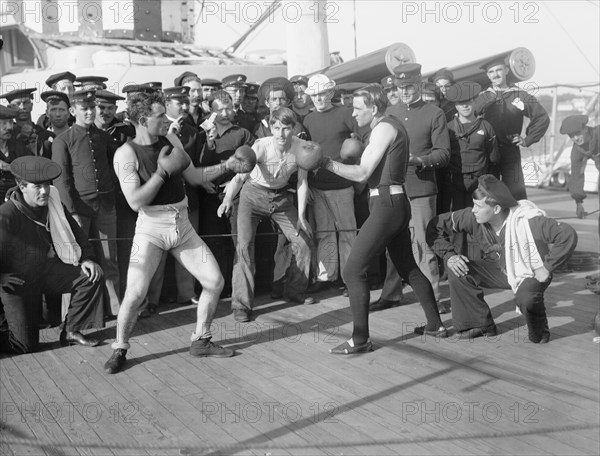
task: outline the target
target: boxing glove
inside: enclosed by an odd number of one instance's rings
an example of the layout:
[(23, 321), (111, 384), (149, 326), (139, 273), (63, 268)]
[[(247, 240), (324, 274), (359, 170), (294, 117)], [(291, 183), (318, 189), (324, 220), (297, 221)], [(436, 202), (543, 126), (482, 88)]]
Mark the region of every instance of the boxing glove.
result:
[(226, 167), (230, 170), (236, 173), (247, 173), (251, 172), (254, 168), (257, 162), (256, 155), (254, 151), (249, 145), (244, 145), (237, 148), (234, 154), (227, 160)]
[(355, 164), (359, 162), (363, 151), (363, 146), (361, 142), (357, 139), (353, 138), (347, 138), (343, 143), (340, 152), (340, 156), (342, 163), (351, 164)]
[(313, 170), (321, 166), (323, 157), (323, 151), (321, 147), (318, 143), (311, 141), (304, 141), (303, 145), (301, 145), (296, 154), (296, 160), (298, 167), (303, 169), (309, 171)]
[(180, 174), (190, 165), (191, 161), (190, 157), (183, 150), (167, 145), (160, 150), (158, 161), (159, 175), (161, 169), (167, 176), (167, 178), (171, 176)]

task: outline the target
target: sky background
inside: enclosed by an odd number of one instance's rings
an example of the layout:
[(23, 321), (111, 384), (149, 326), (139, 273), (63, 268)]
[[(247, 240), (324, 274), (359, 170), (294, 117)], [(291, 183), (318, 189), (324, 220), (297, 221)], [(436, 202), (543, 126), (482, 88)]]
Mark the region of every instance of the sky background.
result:
[[(541, 86), (559, 83), (598, 83), (600, 64), (600, 1), (501, 1), (413, 2), (386, 0), (337, 0), (329, 3), (327, 10), (330, 51), (339, 51), (346, 62), (354, 57), (353, 23), (356, 16), (357, 48), (359, 56), (388, 46), (396, 42), (406, 43), (412, 48), (425, 73), (445, 66), (453, 66), (519, 47), (525, 47), (532, 51), (536, 60), (536, 72), (531, 81)], [(204, 2), (211, 14), (200, 18), (198, 26), (211, 39), (206, 43), (223, 48), (230, 45), (254, 22), (258, 5), (265, 9), (267, 2), (257, 1), (238, 5), (237, 14), (222, 15), (225, 7), (234, 12), (233, 2)], [(281, 8), (239, 49), (244, 53), (251, 53), (257, 50), (285, 50), (285, 18)], [(312, 1), (296, 0), (297, 4), (310, 9)], [(287, 12), (290, 17), (295, 10), (292, 6)]]

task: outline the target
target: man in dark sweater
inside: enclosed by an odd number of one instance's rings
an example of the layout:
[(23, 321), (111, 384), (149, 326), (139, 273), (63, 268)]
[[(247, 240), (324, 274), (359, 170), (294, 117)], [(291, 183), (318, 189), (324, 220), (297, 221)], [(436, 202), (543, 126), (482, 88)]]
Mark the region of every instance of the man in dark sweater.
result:
[[(338, 280), (349, 256), (356, 234), (356, 220), (354, 212), (354, 187), (352, 182), (320, 167), (316, 172), (309, 173), (308, 180), (313, 198), (309, 213), (315, 228), (315, 269), (314, 274), (317, 285), (316, 289)], [(352, 115), (352, 109), (344, 106), (333, 106), (332, 101), (335, 91), (335, 83), (322, 73), (310, 78), (305, 92), (311, 96), (315, 109), (304, 118), (304, 126), (310, 138), (321, 145), (324, 155), (332, 159), (341, 161), (340, 152), (343, 142), (358, 131), (358, 126)]]
[(86, 236), (61, 203), (59, 193), (50, 183), (60, 175), (61, 171), (57, 164), (43, 157), (25, 156), (11, 162), (11, 171), (19, 185), (12, 190), (8, 201), (0, 207), (0, 296), (3, 307), (0, 311), (0, 352), (27, 353), (35, 350), (39, 343), (39, 324), (42, 313), (42, 294), (55, 294), (71, 293), (71, 300), (60, 338), (62, 345), (96, 346), (99, 341), (82, 336), (81, 330), (103, 327), (103, 287), (102, 270), (94, 259), (94, 250), (87, 240)]
[[(567, 260), (576, 247), (578, 236), (572, 227), (545, 216), (544, 212), (527, 200), (517, 202), (506, 185), (490, 174), (479, 177), (479, 185), (473, 194), (474, 207), (442, 214), (432, 219), (427, 229), (427, 242), (447, 264), (453, 322), (459, 339), (470, 339), (481, 336), (495, 336), (498, 332), (490, 310), (484, 299), (482, 287), (510, 289), (514, 292), (518, 312), (524, 315), (527, 323), (529, 340), (534, 343), (548, 343), (550, 336), (544, 302), (544, 293), (552, 279), (552, 272)], [(457, 251), (450, 238), (455, 233), (465, 233), (474, 238), (468, 253), (464, 255)]]
[[(450, 144), (446, 121), (443, 111), (434, 105), (422, 101), (421, 94), (421, 64), (404, 64), (395, 68), (396, 85), (400, 88), (401, 103), (388, 107), (387, 113), (393, 115), (403, 122), (409, 137), (409, 162), (405, 185), (410, 202), (412, 218), (410, 222), (415, 259), (421, 270), (430, 281), (437, 301), (440, 299), (438, 266), (436, 257), (425, 241), (425, 232), (427, 225), (436, 212), (436, 200), (438, 191), (435, 170), (447, 166), (450, 156)], [(371, 305), (371, 310), (379, 310), (400, 304), (402, 297), (402, 282), (388, 255), (386, 280), (379, 300)]]
[[(549, 126), (550, 121), (547, 113), (534, 96), (515, 86), (508, 83), (509, 68), (503, 58), (486, 62), (481, 68), (486, 71), (492, 85), (481, 93), (475, 103), (475, 115), (480, 115), (491, 124), (495, 131), (497, 136), (500, 157), (498, 175), (511, 191), (516, 200), (527, 199), (521, 159), (520, 147), (528, 147), (541, 140)], [(526, 137), (521, 136), (524, 117), (528, 117), (530, 121), (525, 131)]]

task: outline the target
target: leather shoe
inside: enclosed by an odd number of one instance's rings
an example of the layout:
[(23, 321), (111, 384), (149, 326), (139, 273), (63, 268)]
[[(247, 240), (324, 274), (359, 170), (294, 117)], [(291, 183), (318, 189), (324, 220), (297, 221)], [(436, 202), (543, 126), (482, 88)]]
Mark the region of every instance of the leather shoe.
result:
[(458, 331), (457, 336), (458, 334), (458, 339), (472, 339), (483, 336), (488, 336), (492, 337), (498, 334), (497, 326), (494, 324), (486, 327), (481, 327), (473, 328), (463, 331)]
[(550, 333), (548, 332), (544, 332), (539, 338), (535, 338), (530, 335), (529, 336), (529, 340), (534, 343), (545, 344), (549, 342), (550, 338)]
[(436, 337), (444, 338), (448, 337), (448, 333), (447, 329), (443, 326), (442, 326), (436, 330), (427, 330), (425, 326), (420, 326), (422, 327), (417, 327), (414, 329), (414, 333), (418, 335), (428, 335)]
[(369, 309), (371, 312), (375, 312), (399, 306), (402, 304), (402, 300), (389, 300), (381, 298), (376, 301), (370, 303)]
[(247, 322), (251, 321), (251, 310), (245, 309), (239, 309), (235, 308), (237, 309), (233, 309), (233, 316), (236, 322)]
[(125, 364), (126, 360), (127, 349), (114, 349), (111, 356), (104, 365), (104, 370), (109, 374), (114, 374), (122, 370), (122, 369)]
[(80, 345), (90, 347), (94, 347), (98, 345), (99, 341), (95, 339), (85, 337), (78, 331), (70, 332), (62, 330), (60, 337), (60, 342), (62, 346), (71, 345)]
[(334, 348), (330, 349), (330, 354), (337, 354), (344, 355), (362, 353), (366, 353), (374, 350), (371, 341), (367, 340), (364, 344), (355, 345), (351, 339)]
[(284, 295), (284, 297), (283, 297), (286, 302), (293, 303), (308, 305), (316, 304), (318, 302), (314, 297), (310, 296), (303, 296), (305, 297), (298, 296), (294, 296)]

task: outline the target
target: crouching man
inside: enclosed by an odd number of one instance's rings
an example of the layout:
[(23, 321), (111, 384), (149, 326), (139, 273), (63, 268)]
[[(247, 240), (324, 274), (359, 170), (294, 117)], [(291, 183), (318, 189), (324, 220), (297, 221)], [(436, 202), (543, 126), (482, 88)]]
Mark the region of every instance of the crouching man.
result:
[(0, 297), (3, 307), (0, 311), (0, 352), (25, 353), (35, 351), (39, 344), (39, 323), (42, 312), (42, 293), (53, 294), (71, 293), (71, 300), (59, 339), (63, 345), (97, 346), (99, 341), (84, 336), (80, 330), (103, 327), (103, 288), (102, 270), (93, 258), (93, 249), (82, 230), (62, 204), (58, 191), (50, 182), (61, 174), (60, 166), (49, 159), (37, 156), (19, 157), (11, 163), (11, 172), (15, 177), (18, 186), (10, 191), (8, 201), (0, 206)]
[[(544, 212), (528, 200), (516, 201), (506, 185), (490, 174), (479, 177), (479, 185), (473, 194), (474, 207), (439, 215), (431, 220), (427, 229), (427, 243), (447, 263), (453, 322), (459, 338), (468, 339), (484, 335), (497, 335), (497, 329), (483, 294), (482, 287), (490, 288), (513, 289), (518, 310), (526, 318), (529, 340), (535, 343), (548, 343), (550, 336), (544, 302), (544, 293), (552, 279), (552, 272), (569, 258), (577, 245), (577, 234), (571, 226), (546, 217)], [(468, 256), (458, 254), (450, 240), (451, 235), (460, 232), (470, 234), (475, 242), (469, 248)]]

